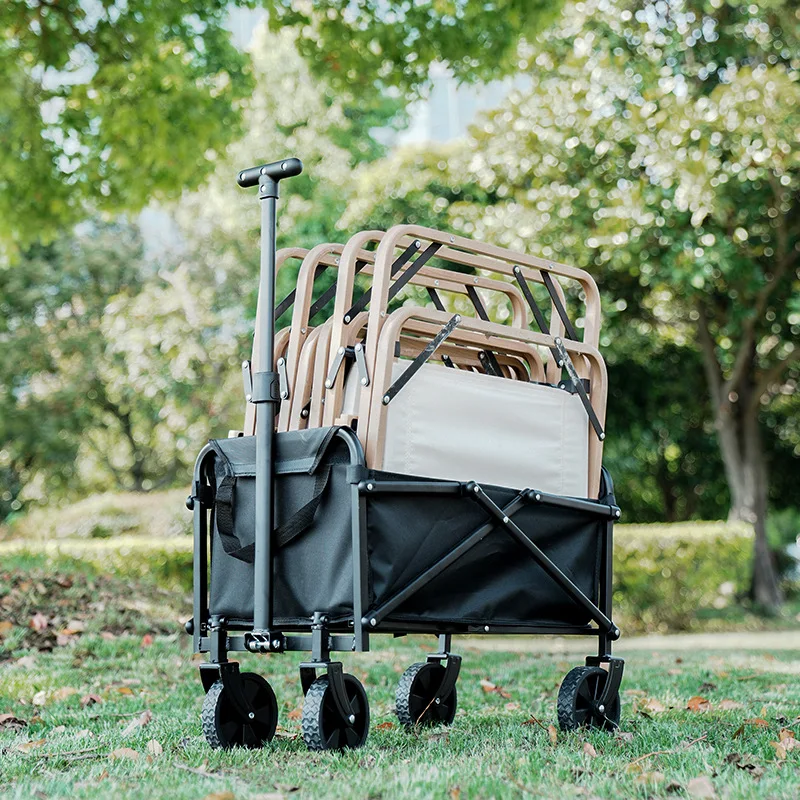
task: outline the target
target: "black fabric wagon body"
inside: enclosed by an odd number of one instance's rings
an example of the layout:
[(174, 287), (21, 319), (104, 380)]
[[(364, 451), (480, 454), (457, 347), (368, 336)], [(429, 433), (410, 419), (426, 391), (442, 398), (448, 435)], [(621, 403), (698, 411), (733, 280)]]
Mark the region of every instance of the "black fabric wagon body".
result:
[[(287, 629), (306, 626), (315, 612), (325, 612), (333, 628), (348, 629), (353, 625), (353, 576), (351, 498), (353, 485), (365, 483), (374, 487), (362, 493), (366, 520), (368, 609), (379, 607), (489, 520), (487, 512), (464, 493), (425, 493), (428, 484), (444, 483), (382, 472), (352, 470), (347, 463), (347, 448), (331, 428), (277, 434), (275, 530), (279, 545), (274, 560), (274, 614), (276, 625)], [(429, 583), (422, 587), (381, 622), (381, 628), (412, 626), (438, 631), (462, 632), (487, 626), (570, 626), (578, 629), (590, 625), (590, 615), (547, 575), (519, 542), (497, 527)], [(210, 612), (238, 626), (253, 625), (253, 548), (255, 481), (255, 436), (212, 441), (216, 494), (211, 551)], [(528, 503), (515, 514), (514, 520), (590, 600), (597, 602), (604, 521), (587, 511)], [(519, 492), (501, 487), (482, 487), (501, 508), (513, 500)], [(375, 486), (418, 483), (421, 491), (375, 492)], [(287, 538), (285, 532), (299, 515), (302, 519)]]

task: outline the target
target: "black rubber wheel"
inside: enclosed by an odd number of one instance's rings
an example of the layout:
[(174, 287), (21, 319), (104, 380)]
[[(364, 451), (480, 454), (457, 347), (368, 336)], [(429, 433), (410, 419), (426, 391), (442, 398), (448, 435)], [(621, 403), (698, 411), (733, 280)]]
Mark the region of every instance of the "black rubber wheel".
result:
[(303, 739), (310, 750), (336, 750), (361, 747), (367, 739), (370, 719), (368, 699), (364, 688), (356, 678), (349, 674), (343, 674), (345, 690), (353, 710), (353, 722), (343, 719), (335, 702), (327, 675), (318, 678), (311, 684), (304, 701), (301, 723)]
[(567, 731), (585, 727), (590, 727), (613, 730), (619, 728), (620, 712), (620, 698), (618, 693), (613, 696), (605, 708), (597, 705), (608, 678), (608, 672), (600, 667), (583, 667), (573, 668), (567, 675), (562, 683), (558, 693), (557, 708), (558, 721), (561, 729)]
[(441, 683), (445, 670), (442, 664), (434, 662), (414, 663), (401, 676), (396, 693), (396, 712), (399, 720), (405, 727), (443, 725), (452, 724), (457, 708), (457, 692), (455, 686), (449, 694), (438, 703), (434, 702), (435, 694)]
[(269, 683), (260, 675), (253, 673), (241, 673), (242, 689), (245, 696), (254, 710), (254, 719), (242, 719), (230, 699), (221, 680), (216, 681), (211, 687), (204, 700), (201, 715), (201, 720), (203, 732), (210, 746), (216, 749), (227, 749), (238, 746), (254, 749), (259, 748), (273, 739), (276, 730), (278, 717), (278, 708), (275, 695)]

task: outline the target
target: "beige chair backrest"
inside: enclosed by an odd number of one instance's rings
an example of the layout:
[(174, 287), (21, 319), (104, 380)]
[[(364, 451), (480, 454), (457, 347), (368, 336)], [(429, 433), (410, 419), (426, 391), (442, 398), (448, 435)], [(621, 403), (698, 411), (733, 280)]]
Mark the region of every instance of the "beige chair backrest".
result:
[[(364, 439), (367, 462), (372, 469), (389, 468), (385, 461), (386, 456), (396, 459), (402, 431), (422, 424), (430, 439), (432, 448), (423, 452), (423, 460), (438, 448), (445, 458), (422, 473), (432, 477), (448, 477), (439, 473), (444, 463), (470, 464), (475, 451), (470, 452), (469, 438), (479, 435), (496, 465), (505, 464), (505, 445), (499, 439), (506, 427), (513, 429), (512, 419), (521, 420), (515, 460), (508, 454), (509, 464), (525, 464), (540, 450), (549, 459), (555, 451), (548, 444), (554, 437), (565, 447), (571, 461), (558, 471), (558, 479), (572, 491), (585, 486), (587, 490), (583, 496), (598, 497), (602, 456), (602, 441), (590, 428), (588, 416), (577, 396), (555, 387), (504, 381), (486, 376), (467, 377), (433, 372), (442, 368), (430, 364), (417, 388), (411, 387), (424, 371), (419, 370), (388, 405), (383, 400), (396, 375), (395, 343), (413, 321), (425, 321), (441, 328), (450, 321), (452, 315), (428, 309), (405, 307), (389, 315), (384, 324), (379, 343), (366, 432), (361, 429), (365, 419), (359, 414), (359, 437)], [(525, 342), (543, 348), (554, 347), (554, 337), (469, 318), (463, 316), (452, 337), (500, 352), (512, 341)], [(607, 394), (607, 374), (604, 361), (595, 348), (582, 342), (562, 340), (572, 358), (583, 357), (589, 366), (589, 399), (600, 424), (604, 425)], [(454, 415), (441, 433), (416, 420), (422, 411), (447, 422), (446, 410), (437, 415), (432, 408), (445, 408), (453, 404)], [(512, 486), (522, 482), (546, 491), (546, 485), (534, 486), (523, 469), (515, 482), (490, 481)], [(569, 475), (582, 475), (580, 484), (569, 483)], [(558, 415), (540, 427), (541, 419), (551, 413)], [(508, 473), (493, 467), (496, 474), (508, 480)], [(480, 431), (490, 438), (498, 438), (495, 449)], [(451, 397), (457, 387), (462, 390), (459, 399)], [(423, 468), (416, 455), (413, 467)], [(466, 427), (458, 430), (458, 420)]]

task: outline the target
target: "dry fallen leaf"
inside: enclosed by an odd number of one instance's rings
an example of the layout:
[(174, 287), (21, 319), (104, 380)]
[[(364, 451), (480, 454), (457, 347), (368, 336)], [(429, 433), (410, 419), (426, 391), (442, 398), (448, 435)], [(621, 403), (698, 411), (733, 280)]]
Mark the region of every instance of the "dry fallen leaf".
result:
[(633, 741), (634, 736), (633, 732), (625, 731), (618, 729), (614, 733), (614, 738), (619, 741), (624, 742), (629, 742)]
[(102, 701), (101, 697), (96, 694), (89, 693), (83, 696), (80, 700), (81, 706), (86, 707), (90, 706), (97, 703), (101, 703)]
[(787, 753), (793, 750), (800, 749), (800, 740), (796, 739), (793, 731), (786, 728), (782, 728), (779, 732), (779, 741)]
[(728, 699), (723, 699), (718, 705), (718, 710), (736, 710), (741, 709), (744, 707), (741, 703)]
[(38, 612), (30, 619), (29, 626), (35, 631), (40, 632), (46, 630), (49, 624), (49, 621), (47, 617), (39, 612)]
[(287, 714), (287, 718), (294, 721), (302, 719), (302, 708), (299, 707), (292, 710)]
[(553, 724), (549, 724), (547, 729), (550, 741), (552, 745), (556, 745), (558, 737), (558, 733), (556, 728)]
[(769, 742), (770, 746), (774, 748), (775, 754), (776, 759), (780, 761), (785, 760), (787, 756), (787, 752), (782, 742)]
[(506, 703), (505, 708), (508, 711), (514, 711), (519, 710), (520, 706), (520, 704), (516, 702), (508, 702), (510, 703)]
[(140, 728), (148, 724), (152, 719), (152, 713), (149, 709), (146, 710), (140, 715), (129, 722), (129, 723), (122, 732), (122, 737), (125, 738), (136, 732)]
[(764, 768), (756, 764), (757, 757), (752, 754), (748, 754), (741, 756), (737, 754), (731, 754), (737, 756), (735, 760), (730, 756), (726, 757), (726, 761), (735, 765), (739, 769), (746, 772), (755, 778), (760, 778), (764, 772)]
[(745, 727), (749, 725), (757, 727), (769, 727), (769, 723), (764, 718), (752, 718), (750, 719), (746, 719), (735, 732), (732, 738), (736, 738), (740, 736), (744, 733)]
[(691, 779), (686, 786), (686, 791), (689, 796), (695, 798), (703, 798), (707, 800), (714, 800), (717, 796), (710, 779), (706, 776), (702, 776)]
[[(202, 800), (236, 800), (236, 797), (234, 793), (229, 791), (225, 791), (221, 792), (214, 792), (205, 796)], [(272, 799), (281, 797), (283, 796), (272, 793)], [(270, 795), (262, 795), (262, 797), (270, 797)]]
[(10, 713), (0, 715), (0, 729), (20, 730), (26, 727), (28, 723), (24, 720)]
[(15, 745), (13, 748), (21, 752), (26, 753), (39, 748), (44, 745), (46, 740), (44, 738), (36, 740), (32, 740)]
[(160, 756), (163, 752), (163, 748), (157, 740), (153, 739), (147, 742), (146, 748), (148, 753), (153, 756)]
[(583, 746), (583, 750), (584, 754), (585, 754), (591, 758), (595, 758), (598, 755), (596, 750), (590, 742), (584, 742)]
[(375, 726), (375, 730), (388, 730), (394, 728), (394, 723), (390, 721), (386, 721)]
[(545, 727), (540, 720), (533, 715), (529, 719), (522, 722), (521, 725), (537, 725), (543, 729), (545, 729)]
[(686, 710), (695, 711), (707, 711), (711, 709), (711, 703), (705, 698), (701, 696), (692, 696), (687, 703)]
[(141, 642), (141, 647), (145, 647), (149, 646), (153, 644), (154, 639), (153, 635), (148, 633), (148, 634), (143, 635)]
[(46, 703), (47, 699), (47, 693), (43, 690), (39, 690), (41, 691), (35, 693), (31, 701), (33, 705), (42, 706)]
[(487, 679), (481, 679), (480, 684), (484, 692), (489, 693), (495, 693), (507, 700), (511, 700), (511, 694), (501, 686), (495, 684)]
[(140, 754), (136, 751), (130, 748), (121, 747), (116, 749), (110, 753), (109, 758), (116, 760), (137, 760), (140, 758)]
[(460, 800), (461, 795), (461, 791), (460, 787), (456, 786), (451, 788), (449, 792), (449, 796), (451, 800)]
[(9, 632), (14, 628), (13, 623), (7, 620), (2, 620), (0, 623), (0, 640)]
[(645, 714), (652, 714), (663, 713), (668, 709), (659, 701), (653, 698), (643, 698), (634, 704), (635, 710)]
[(134, 695), (134, 691), (127, 686), (122, 686), (120, 687), (116, 687), (116, 692), (123, 695)]

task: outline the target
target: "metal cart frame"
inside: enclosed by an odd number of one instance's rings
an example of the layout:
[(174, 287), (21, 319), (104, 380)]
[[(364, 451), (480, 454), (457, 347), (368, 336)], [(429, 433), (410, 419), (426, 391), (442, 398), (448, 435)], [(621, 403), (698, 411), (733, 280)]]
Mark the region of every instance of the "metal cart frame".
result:
[[(587, 657), (585, 670), (595, 676), (593, 701), (585, 724), (616, 728), (624, 661), (612, 655), (612, 644), (621, 634), (612, 619), (612, 574), (613, 524), (621, 515), (614, 502), (610, 475), (603, 469), (601, 498), (612, 499), (608, 502), (568, 498), (527, 489), (518, 491), (511, 501), (501, 507), (477, 482), (380, 479), (367, 470), (362, 445), (353, 430), (339, 427), (334, 435), (347, 446), (352, 557), (353, 617), (346, 623), (330, 621), (324, 609), (317, 610), (305, 625), (275, 627), (273, 610), (273, 537), (275, 461), (274, 422), (281, 396), (274, 360), (276, 203), (280, 181), (303, 171), (300, 160), (291, 158), (242, 171), (237, 180), (241, 187), (258, 186), (261, 209), (261, 346), (257, 349), (248, 401), (256, 406), (255, 539), (253, 625), (247, 628), (209, 612), (210, 519), (215, 500), (212, 473), (213, 447), (207, 444), (197, 458), (187, 507), (193, 512), (194, 547), (193, 566), (193, 616), (185, 625), (193, 640), (194, 651), (210, 656), (199, 668), (206, 693), (216, 686), (216, 703), (223, 693), (230, 717), (238, 718), (245, 729), (249, 721), (263, 721), (268, 735), (213, 740), (211, 744), (260, 746), (274, 734), (274, 721), (265, 718), (273, 712), (260, 707), (244, 683), (237, 662), (227, 659), (230, 652), (274, 653), (305, 652), (311, 656), (299, 666), (302, 686), (307, 699), (320, 671), (326, 672), (328, 692), (348, 734), (357, 703), (347, 686), (341, 663), (330, 658), (335, 651), (364, 652), (370, 650), (370, 634), (432, 633), (438, 635), (438, 651), (427, 656), (427, 663), (440, 665), (431, 700), (436, 703), (453, 693), (462, 659), (451, 651), (453, 634), (546, 634), (595, 636), (598, 654)], [(437, 577), (441, 573), (487, 536), (510, 536), (526, 550), (534, 561), (590, 618), (595, 625), (506, 625), (487, 620), (481, 624), (429, 625), (391, 622), (391, 612)], [(374, 608), (370, 606), (368, 587), (367, 513), (371, 498), (389, 495), (449, 495), (477, 505), (486, 513), (485, 521), (428, 568)], [(597, 604), (583, 592), (513, 519), (518, 511), (530, 504), (584, 512), (602, 523)], [(341, 737), (340, 747), (361, 745), (367, 733)], [(324, 737), (307, 736), (303, 721), (304, 736), (311, 747), (325, 749)], [(617, 719), (606, 711), (616, 702)]]

